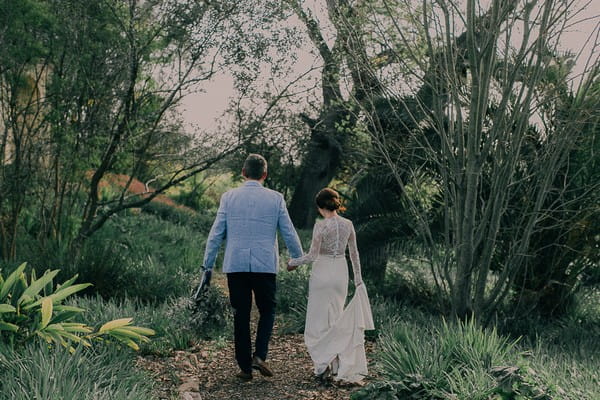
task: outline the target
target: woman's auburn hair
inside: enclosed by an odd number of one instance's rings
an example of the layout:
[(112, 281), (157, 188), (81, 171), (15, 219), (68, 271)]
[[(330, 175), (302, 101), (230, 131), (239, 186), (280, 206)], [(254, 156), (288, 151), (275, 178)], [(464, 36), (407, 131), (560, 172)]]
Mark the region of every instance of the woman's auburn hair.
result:
[(339, 211), (344, 211), (345, 209), (342, 205), (340, 196), (339, 196), (338, 192), (333, 189), (326, 187), (319, 191), (315, 197), (315, 201), (317, 206), (322, 209), (326, 209), (332, 211), (341, 210)]

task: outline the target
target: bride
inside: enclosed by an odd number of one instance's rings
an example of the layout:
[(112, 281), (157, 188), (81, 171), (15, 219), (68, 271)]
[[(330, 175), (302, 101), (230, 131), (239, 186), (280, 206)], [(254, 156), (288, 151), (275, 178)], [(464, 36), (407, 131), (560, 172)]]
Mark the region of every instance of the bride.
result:
[[(372, 316), (367, 292), (362, 280), (360, 264), (354, 228), (351, 221), (338, 215), (337, 211), (341, 208), (339, 193), (329, 188), (324, 188), (316, 195), (316, 204), (323, 219), (315, 224), (309, 253), (301, 257), (289, 260), (287, 270), (292, 271), (302, 264), (313, 263), (309, 284), (309, 293), (304, 337), (307, 348), (314, 364), (314, 371), (320, 381), (324, 382), (331, 376), (336, 380), (358, 383), (368, 374), (364, 343), (364, 330), (374, 329)], [(348, 288), (348, 270), (345, 254), (346, 247), (348, 247), (354, 275), (355, 294), (344, 309)]]

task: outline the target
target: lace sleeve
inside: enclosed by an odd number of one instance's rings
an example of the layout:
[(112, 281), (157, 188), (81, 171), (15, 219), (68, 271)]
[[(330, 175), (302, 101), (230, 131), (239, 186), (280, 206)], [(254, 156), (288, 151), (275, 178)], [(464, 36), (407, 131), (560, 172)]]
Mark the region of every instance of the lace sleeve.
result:
[(315, 223), (313, 230), (311, 245), (309, 252), (302, 257), (290, 259), (288, 263), (291, 266), (298, 266), (298, 265), (310, 263), (317, 259), (320, 249), (322, 241), (322, 236), (320, 226), (321, 224)]
[(356, 239), (356, 235), (353, 224), (350, 221), (350, 233), (349, 237), (348, 242), (349, 253), (353, 269), (354, 277), (354, 282), (355, 286), (361, 285), (362, 281), (361, 268), (359, 254)]

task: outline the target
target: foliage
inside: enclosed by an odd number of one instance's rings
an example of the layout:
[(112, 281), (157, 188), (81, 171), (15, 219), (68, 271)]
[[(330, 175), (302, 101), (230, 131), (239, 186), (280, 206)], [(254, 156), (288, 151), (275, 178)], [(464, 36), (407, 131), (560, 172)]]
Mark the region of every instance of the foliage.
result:
[(79, 347), (72, 353), (62, 347), (49, 347), (43, 342), (35, 342), (18, 349), (7, 347), (0, 344), (0, 400), (9, 400), (59, 399), (66, 400), (135, 400), (153, 397), (152, 380), (136, 368), (130, 354), (112, 346), (95, 346), (89, 350)]
[(233, 316), (229, 301), (227, 297), (219, 287), (211, 284), (205, 291), (198, 300), (194, 302), (187, 298), (181, 300), (180, 307), (184, 307), (191, 310), (190, 326), (201, 339), (208, 339), (222, 337), (229, 334), (231, 331)]
[[(247, 138), (240, 136), (216, 139), (210, 132), (185, 130), (178, 107), (184, 96), (196, 90), (220, 68), (245, 61), (250, 55), (261, 59), (266, 56), (264, 35), (248, 31), (249, 21), (256, 27), (248, 12), (256, 13), (264, 9), (249, 1), (198, 2), (193, 0), (156, 0), (145, 2), (126, 2), (118, 0), (62, 1), (26, 0), (16, 5), (9, 1), (0, 2), (3, 31), (0, 37), (0, 46), (5, 50), (0, 57), (0, 205), (0, 258), (14, 260), (18, 255), (16, 243), (23, 232), (20, 225), (24, 213), (34, 221), (36, 239), (65, 241), (77, 248), (109, 220), (111, 216), (126, 209), (140, 207), (162, 192), (207, 169), (220, 159), (236, 149)], [(103, 192), (104, 179), (113, 173), (133, 178), (117, 190)], [(133, 193), (129, 190), (134, 178), (156, 187), (153, 192)], [(255, 24), (265, 23), (258, 17)]]
[(406, 244), (403, 247), (403, 254), (399, 255), (388, 263), (386, 278), (378, 287), (378, 292), (383, 296), (400, 301), (404, 304), (408, 304), (435, 312), (446, 310), (450, 307), (440, 296), (432, 277), (427, 259), (418, 246), (411, 246)]
[(77, 276), (54, 287), (53, 280), (59, 270), (48, 271), (38, 279), (33, 271), (29, 280), (24, 273), (26, 266), (25, 262), (4, 279), (0, 274), (0, 336), (2, 340), (10, 345), (20, 345), (40, 338), (53, 345), (59, 344), (72, 349), (71, 343), (90, 346), (90, 340), (103, 339), (113, 339), (138, 350), (138, 342), (146, 342), (150, 340), (147, 336), (154, 335), (154, 330), (131, 325), (132, 319), (127, 318), (116, 319), (105, 323), (96, 330), (84, 324), (73, 322), (74, 317), (85, 310), (80, 308), (67, 306), (62, 303), (66, 298), (82, 290), (91, 284), (74, 284)]
[[(145, 301), (164, 301), (172, 297), (188, 295), (190, 282), (200, 266), (204, 242), (204, 234), (198, 232), (191, 223), (192, 227), (172, 223), (159, 219), (155, 215), (140, 214), (128, 214), (113, 217), (105, 227), (87, 241), (81, 250), (80, 257), (66, 266), (65, 274), (78, 274), (81, 280), (94, 283), (85, 293), (97, 293), (105, 298), (116, 297), (130, 297)], [(179, 211), (169, 211), (171, 216)]]
[(195, 211), (181, 207), (174, 207), (174, 206), (157, 202), (152, 202), (145, 205), (141, 208), (142, 212), (153, 215), (166, 222), (181, 226), (185, 226), (188, 229), (204, 234), (209, 231), (214, 219), (214, 213), (205, 210)]
[(219, 173), (211, 171), (211, 173), (201, 173), (170, 189), (167, 193), (178, 203), (191, 208), (202, 214), (215, 213), (218, 207), (221, 195), (227, 190), (237, 186), (236, 178), (240, 175), (242, 162), (235, 166), (234, 172), (230, 173)]
[[(90, 312), (78, 316), (80, 322), (90, 325), (95, 325), (103, 320), (112, 319), (121, 314), (135, 315), (137, 321), (143, 325), (152, 326), (156, 333), (151, 342), (141, 344), (140, 352), (148, 354), (168, 355), (174, 350), (186, 350), (202, 339), (211, 339), (228, 338), (232, 332), (231, 326), (232, 316), (226, 299), (221, 291), (215, 287), (210, 287), (205, 303), (204, 314), (195, 313), (190, 297), (173, 298), (159, 303), (148, 304), (133, 298), (112, 299), (104, 300), (100, 297), (82, 297), (70, 300), (69, 305), (86, 309)], [(205, 315), (209, 309), (213, 315)], [(204, 318), (198, 316), (203, 314)]]
[[(539, 400), (596, 399), (600, 394), (600, 379), (598, 354), (600, 341), (600, 296), (589, 292), (579, 303), (583, 306), (573, 311), (568, 319), (550, 321), (531, 318), (507, 321), (499, 326), (503, 334), (493, 329), (484, 329), (472, 320), (465, 322), (445, 322), (440, 316), (423, 312), (412, 306), (402, 305), (379, 298), (371, 299), (376, 325), (381, 323), (374, 367), (376, 380), (353, 394), (351, 399), (456, 399), (506, 400), (510, 399)], [(509, 339), (516, 334), (526, 335), (519, 339)]]
[[(482, 7), (472, 0), (461, 2), (450, 0), (407, 4), (410, 17), (405, 20), (399, 15), (396, 1), (386, 0), (382, 6), (366, 3), (366, 19), (378, 27), (374, 32), (375, 42), (384, 44), (380, 54), (388, 60), (387, 71), (376, 78), (376, 85), (367, 79), (363, 85), (368, 100), (359, 103), (371, 140), (373, 165), (385, 169), (403, 203), (389, 209), (400, 215), (395, 217), (402, 227), (407, 219), (412, 222), (409, 226), (434, 253), (440, 244), (447, 250), (440, 259), (431, 258), (437, 290), (450, 298), (453, 311), (463, 319), (475, 314), (488, 323), (508, 295), (524, 287), (537, 292), (533, 298), (546, 297), (541, 308), (553, 311), (556, 303), (570, 296), (579, 274), (570, 267), (572, 261), (584, 254), (590, 238), (595, 236), (593, 215), (597, 214), (598, 184), (592, 171), (598, 161), (589, 161), (585, 154), (597, 159), (593, 151), (585, 151), (597, 142), (598, 108), (598, 79), (600, 72), (597, 55), (591, 54), (584, 77), (577, 86), (571, 87), (568, 80), (573, 59), (560, 53), (557, 38), (578, 9), (575, 3), (554, 2), (494, 1)], [(361, 48), (352, 50), (362, 69), (369, 71), (370, 62)], [(530, 23), (524, 32), (517, 22), (523, 14)], [(423, 35), (427, 42), (415, 41), (406, 31)], [(400, 82), (407, 74), (417, 85), (407, 86)], [(517, 30), (522, 47), (512, 48)], [(553, 286), (547, 296), (537, 296), (547, 286)], [(419, 66), (406, 74), (406, 63)], [(537, 254), (547, 254), (549, 258), (542, 262)], [(537, 35), (538, 26), (549, 35)], [(381, 192), (389, 186), (380, 185)], [(402, 211), (412, 214), (408, 219)]]
[(277, 292), (276, 297), (277, 309), (277, 316), (281, 319), (280, 330), (284, 333), (302, 333), (304, 330), (306, 315), (306, 310), (308, 295), (308, 282), (310, 274), (309, 268), (302, 266), (292, 272), (282, 272), (277, 275)]

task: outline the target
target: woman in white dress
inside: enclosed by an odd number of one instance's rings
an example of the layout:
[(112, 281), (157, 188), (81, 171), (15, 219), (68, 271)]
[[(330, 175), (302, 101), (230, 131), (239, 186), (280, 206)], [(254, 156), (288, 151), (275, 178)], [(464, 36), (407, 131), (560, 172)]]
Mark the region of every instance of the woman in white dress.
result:
[[(313, 361), (315, 374), (322, 382), (332, 376), (336, 380), (355, 383), (360, 383), (368, 372), (364, 344), (364, 330), (374, 329), (372, 316), (367, 292), (362, 280), (355, 230), (351, 221), (338, 215), (341, 203), (338, 193), (332, 189), (324, 188), (316, 195), (316, 203), (323, 220), (317, 221), (314, 227), (310, 251), (302, 257), (288, 260), (288, 268), (289, 272), (302, 264), (313, 263), (309, 284), (309, 293), (304, 338), (310, 355)], [(354, 275), (355, 294), (344, 309), (348, 288), (348, 269), (345, 254), (348, 247)]]

